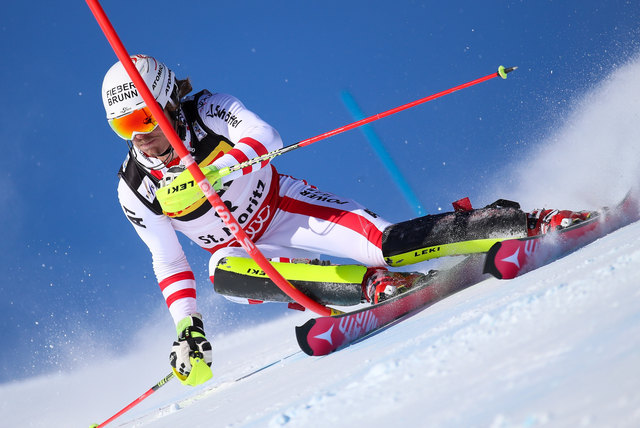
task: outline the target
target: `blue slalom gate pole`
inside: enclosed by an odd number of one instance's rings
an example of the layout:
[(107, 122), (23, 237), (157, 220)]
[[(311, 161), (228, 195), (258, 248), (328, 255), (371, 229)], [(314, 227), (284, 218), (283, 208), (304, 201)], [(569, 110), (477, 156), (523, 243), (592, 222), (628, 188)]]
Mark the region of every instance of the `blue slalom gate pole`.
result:
[[(391, 176), (392, 180), (400, 190), (407, 202), (414, 212), (417, 217), (426, 214), (420, 201), (403, 175), (385, 148), (383, 143), (370, 125), (366, 124), (360, 127), (370, 145)], [(360, 109), (352, 95), (347, 91), (342, 91), (341, 96), (343, 102), (355, 120), (360, 120), (366, 118)]]

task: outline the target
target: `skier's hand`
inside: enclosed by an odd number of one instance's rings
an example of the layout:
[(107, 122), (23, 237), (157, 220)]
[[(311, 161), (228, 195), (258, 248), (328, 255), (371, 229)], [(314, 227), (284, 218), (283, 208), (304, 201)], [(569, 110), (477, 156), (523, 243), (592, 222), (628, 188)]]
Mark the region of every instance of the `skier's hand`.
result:
[[(156, 196), (164, 212), (171, 213), (177, 213), (184, 210), (206, 196), (203, 193), (197, 184), (191, 173), (186, 169), (176, 171), (176, 167), (172, 167), (168, 171), (161, 183), (161, 187), (156, 192)], [(215, 191), (219, 191), (222, 186), (221, 175), (218, 168), (212, 165), (210, 165), (201, 169), (205, 176), (212, 185)]]
[(173, 371), (176, 376), (183, 384), (193, 386), (199, 385), (209, 380), (212, 376), (212, 372), (210, 367), (212, 362), (212, 347), (205, 337), (203, 324), (201, 314), (195, 313), (182, 319), (177, 326), (178, 340), (173, 343), (170, 355), (170, 361)]

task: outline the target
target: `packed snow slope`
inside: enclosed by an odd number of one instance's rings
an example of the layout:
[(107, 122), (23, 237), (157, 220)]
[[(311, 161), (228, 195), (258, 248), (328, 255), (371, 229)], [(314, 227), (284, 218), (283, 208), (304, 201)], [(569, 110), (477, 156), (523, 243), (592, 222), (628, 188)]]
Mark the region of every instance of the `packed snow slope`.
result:
[[(280, 427), (346, 426), (530, 427), (535, 426), (640, 426), (640, 223), (635, 223), (547, 266), (510, 281), (488, 279), (450, 297), (361, 342), (323, 358), (309, 357), (299, 351), (292, 328), (310, 315), (300, 313), (225, 336), (215, 335), (214, 379), (202, 387), (190, 390), (173, 380), (119, 420), (112, 426), (189, 427), (261, 426)], [(144, 392), (168, 371), (165, 363), (153, 357), (165, 349), (147, 336), (140, 352), (73, 373), (5, 385), (0, 389), (3, 427), (86, 427), (92, 422), (103, 421)]]
[[(485, 427), (580, 426), (640, 427), (640, 223), (634, 223), (542, 268), (510, 281), (487, 279), (436, 304), (359, 343), (323, 358), (308, 357), (298, 350), (293, 329), (314, 314), (292, 312), (263, 324), (253, 318), (241, 329), (227, 332), (212, 325), (207, 331), (214, 347), (214, 379), (197, 389), (183, 387), (174, 379), (110, 426), (144, 427), (234, 427), (393, 426)], [(640, 60), (620, 68), (566, 112), (549, 112), (553, 120), (548, 133), (522, 163), (503, 170), (476, 205), (501, 197), (519, 200), (525, 209), (543, 206), (576, 209), (616, 203), (630, 185), (640, 183)], [(0, 426), (5, 427), (85, 427), (105, 420), (143, 393), (169, 372), (167, 356), (173, 328), (166, 310), (160, 308), (147, 325), (141, 326), (137, 337), (124, 338), (132, 347), (127, 355), (105, 351), (102, 358), (83, 359), (81, 351), (69, 356), (69, 369), (53, 375), (0, 385)], [(86, 340), (87, 353), (94, 355), (100, 340)]]

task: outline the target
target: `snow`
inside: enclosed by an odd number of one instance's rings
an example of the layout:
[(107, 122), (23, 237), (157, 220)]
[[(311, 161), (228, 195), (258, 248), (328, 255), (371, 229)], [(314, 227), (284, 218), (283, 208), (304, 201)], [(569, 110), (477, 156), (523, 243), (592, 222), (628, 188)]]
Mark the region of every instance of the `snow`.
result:
[[(261, 326), (214, 338), (214, 379), (199, 388), (187, 388), (173, 380), (109, 426), (140, 427), (211, 426), (276, 427), (353, 426), (481, 426), (485, 427), (586, 426), (640, 426), (640, 273), (640, 223), (634, 223), (547, 266), (510, 281), (488, 279), (454, 295), (361, 342), (325, 357), (309, 357), (298, 350), (293, 328), (310, 317), (304, 313), (294, 313)], [(77, 371), (0, 386), (3, 427), (88, 427), (91, 423), (104, 421), (169, 373), (160, 347), (149, 337), (145, 350)]]

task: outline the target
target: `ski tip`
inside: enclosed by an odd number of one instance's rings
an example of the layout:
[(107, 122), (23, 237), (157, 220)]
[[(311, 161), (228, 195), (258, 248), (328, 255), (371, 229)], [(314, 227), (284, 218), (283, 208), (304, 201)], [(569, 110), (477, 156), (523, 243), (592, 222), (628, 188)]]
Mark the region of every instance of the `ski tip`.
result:
[(517, 66), (509, 67), (506, 68), (502, 65), (498, 67), (498, 75), (504, 79), (508, 78), (507, 77), (507, 74), (517, 69), (518, 68)]
[(296, 326), (295, 330), (296, 332), (296, 337), (299, 345), (302, 351), (309, 356), (313, 356), (314, 352), (309, 343), (307, 339), (308, 334), (312, 327), (315, 325), (316, 321), (315, 319), (311, 319), (301, 326)]
[(497, 241), (489, 250), (486, 255), (483, 270), (483, 274), (489, 274), (493, 275), (496, 279), (503, 279), (502, 273), (497, 267), (495, 263), (495, 259), (497, 254), (501, 247), (502, 243)]

